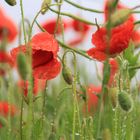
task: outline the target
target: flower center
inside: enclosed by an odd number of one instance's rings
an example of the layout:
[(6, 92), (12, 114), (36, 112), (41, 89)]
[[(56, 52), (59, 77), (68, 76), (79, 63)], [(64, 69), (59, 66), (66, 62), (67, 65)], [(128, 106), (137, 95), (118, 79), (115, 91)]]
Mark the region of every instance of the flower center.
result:
[(51, 61), (53, 57), (53, 53), (52, 52), (42, 51), (44, 50), (40, 50), (36, 51), (33, 55), (33, 68), (35, 68), (46, 64)]

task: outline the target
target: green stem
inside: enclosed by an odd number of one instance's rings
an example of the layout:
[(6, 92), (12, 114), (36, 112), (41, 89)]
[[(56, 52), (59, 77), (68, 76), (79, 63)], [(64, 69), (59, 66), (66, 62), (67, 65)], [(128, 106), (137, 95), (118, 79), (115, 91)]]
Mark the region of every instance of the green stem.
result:
[(133, 23), (135, 24), (133, 25), (140, 24), (140, 21), (137, 21)]
[[(76, 54), (75, 56), (74, 52), (72, 52), (74, 57), (74, 78), (72, 86), (73, 90), (74, 98), (74, 102), (73, 106), (74, 104), (73, 113), (74, 113), (73, 116), (73, 125), (72, 136), (72, 140), (75, 140), (75, 134), (76, 120), (76, 114), (77, 110), (76, 103), (77, 100), (76, 89), (77, 76), (77, 72), (76, 61)], [(66, 52), (65, 51), (65, 53), (66, 53)]]
[(97, 13), (103, 13), (105, 12), (101, 11), (89, 8), (84, 7), (73, 2), (68, 0), (63, 0), (70, 4), (78, 8), (83, 10), (92, 12)]
[[(61, 5), (58, 5), (58, 11), (56, 24), (54, 32), (54, 37), (58, 29), (60, 16), (61, 9)], [(60, 3), (62, 3), (62, 0), (60, 0)], [(58, 1), (58, 3), (59, 3), (59, 2)]]
[(101, 95), (101, 97), (99, 101), (99, 112), (98, 121), (97, 125), (98, 123), (97, 128), (97, 134), (96, 138), (97, 140), (100, 139), (100, 132), (101, 126), (102, 112), (102, 106), (103, 102), (102, 104), (103, 98), (103, 94), (104, 96), (105, 88), (103, 84), (102, 88), (103, 88)]
[(24, 102), (23, 97), (25, 95), (21, 95), (21, 99), (22, 97), (21, 101), (21, 105), (20, 112), (21, 110), (20, 115), (20, 140), (23, 140), (23, 135), (22, 128), (23, 116), (23, 100)]
[[(71, 18), (79, 21), (90, 25), (95, 25), (96, 27), (96, 24), (87, 20), (81, 18), (76, 16), (69, 13), (60, 12), (60, 14), (60, 15), (67, 16)], [(49, 6), (49, 10), (53, 12), (58, 14), (59, 12), (60, 11), (57, 11), (53, 9), (52, 10)]]
[(69, 46), (65, 44), (59, 40), (57, 40), (61, 47), (66, 48), (64, 49), (68, 49), (75, 52), (76, 53), (90, 60), (95, 60), (93, 59), (83, 52), (77, 49), (73, 48), (72, 48)]
[(23, 5), (22, 0), (20, 0), (20, 7), (22, 20), (22, 26), (24, 35), (24, 39), (25, 45), (27, 43), (26, 34), (25, 25), (24, 20), (24, 16)]
[(42, 10), (41, 8), (37, 13), (35, 17), (34, 18), (29, 31), (28, 41), (30, 41), (32, 33), (32, 31), (34, 24), (36, 21), (36, 20), (41, 12)]
[[(21, 45), (22, 43), (21, 44), (22, 31), (22, 20), (19, 25), (19, 35), (18, 44)], [(30, 24), (29, 20), (24, 18), (24, 22), (26, 22), (28, 26), (28, 29), (30, 29)], [(25, 42), (24, 41), (24, 43), (25, 43)]]
[(132, 70), (135, 69), (140, 69), (140, 66), (132, 66), (128, 68)]

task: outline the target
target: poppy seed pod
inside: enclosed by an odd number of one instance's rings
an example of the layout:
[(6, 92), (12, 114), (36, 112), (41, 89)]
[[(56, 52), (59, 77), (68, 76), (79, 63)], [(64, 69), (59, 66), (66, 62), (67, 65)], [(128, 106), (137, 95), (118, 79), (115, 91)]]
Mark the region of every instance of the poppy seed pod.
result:
[(71, 71), (68, 67), (64, 64), (62, 71), (62, 74), (64, 79), (67, 84), (71, 85), (73, 81), (73, 79)]
[(27, 69), (26, 58), (24, 54), (25, 53), (20, 52), (17, 57), (17, 65), (19, 73), (22, 79), (25, 80), (27, 79), (28, 67)]
[(118, 10), (111, 15), (111, 23), (113, 27), (117, 26), (125, 22), (129, 17), (132, 11), (130, 10), (132, 9), (123, 8), (125, 9), (122, 9)]
[(5, 0), (5, 2), (11, 6), (17, 5), (16, 4), (16, 0)]
[(118, 99), (120, 107), (125, 111), (130, 111), (132, 107), (132, 100), (130, 96), (124, 91), (120, 92), (118, 95)]
[(49, 4), (51, 4), (51, 0), (44, 0), (41, 7), (41, 13), (44, 14), (47, 12)]

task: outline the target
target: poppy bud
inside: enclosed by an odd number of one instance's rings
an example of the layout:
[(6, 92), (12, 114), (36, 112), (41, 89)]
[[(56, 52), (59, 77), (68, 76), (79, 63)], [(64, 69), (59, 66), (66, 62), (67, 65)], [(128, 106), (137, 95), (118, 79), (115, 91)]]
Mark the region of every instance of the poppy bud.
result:
[(22, 53), (20, 52), (17, 57), (17, 65), (19, 73), (22, 79), (25, 80), (27, 79), (27, 76), (28, 70), (26, 62), (26, 58), (24, 54), (25, 53)]
[(132, 107), (132, 99), (131, 98), (126, 92), (122, 91), (122, 92), (118, 94), (118, 100), (121, 107), (124, 111), (130, 111), (130, 110)]
[(109, 88), (108, 92), (109, 94), (109, 95), (113, 108), (115, 108), (117, 104), (117, 95), (118, 91), (117, 88)]
[(64, 65), (62, 70), (62, 74), (64, 79), (67, 84), (71, 85), (73, 81), (73, 77), (70, 69), (65, 65)]
[(109, 129), (107, 128), (103, 130), (103, 140), (111, 140), (111, 133)]
[(126, 9), (121, 9), (114, 12), (111, 16), (111, 23), (113, 27), (114, 27), (121, 24), (127, 20), (131, 13), (131, 9), (128, 9), (124, 8)]
[(51, 0), (44, 0), (41, 7), (41, 13), (44, 14), (47, 12), (49, 4), (51, 4)]
[(17, 5), (16, 4), (16, 0), (5, 0), (5, 2), (11, 6)]

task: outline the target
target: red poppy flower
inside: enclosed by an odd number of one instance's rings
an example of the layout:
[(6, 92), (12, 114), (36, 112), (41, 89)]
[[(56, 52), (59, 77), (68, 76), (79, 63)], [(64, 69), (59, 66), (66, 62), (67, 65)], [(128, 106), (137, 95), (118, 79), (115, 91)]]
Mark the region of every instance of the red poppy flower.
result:
[[(59, 49), (57, 41), (55, 40), (53, 36), (46, 32), (42, 33), (39, 33), (33, 37), (28, 46), (31, 46), (32, 48), (32, 61), (33, 75), (35, 79), (49, 80), (54, 78), (59, 74), (61, 66), (60, 62), (57, 59), (57, 53)], [(21, 51), (25, 53), (27, 51), (27, 47), (25, 46), (19, 46), (21, 47), (14, 48), (11, 52), (11, 54), (14, 60), (16, 60), (17, 54)]]
[[(132, 35), (132, 39), (136, 45), (140, 44), (140, 31), (138, 31), (134, 30)], [(104, 8), (104, 14), (105, 12), (104, 17), (105, 15), (105, 21), (109, 20), (108, 19), (108, 12), (109, 6), (108, 8), (109, 0), (106, 0)], [(128, 8), (120, 3), (118, 3), (117, 8), (118, 9), (119, 9)], [(135, 22), (135, 17), (131, 14), (129, 18), (130, 19), (134, 22)]]
[(72, 20), (71, 23), (72, 30), (73, 28), (75, 32), (79, 34), (74, 35), (77, 37), (72, 40), (68, 42), (70, 43), (67, 43), (72, 47), (77, 45), (83, 42), (90, 28), (90, 26), (84, 23), (77, 20)]
[(5, 31), (9, 42), (12, 42), (15, 38), (17, 35), (17, 28), (13, 21), (8, 17), (5, 15), (4, 14), (2, 10), (0, 8), (0, 22), (1, 20), (0, 25), (0, 40), (2, 40), (4, 36), (4, 33)]
[(81, 37), (78, 37), (72, 40), (67, 44), (72, 47), (77, 45), (81, 43), (84, 39), (84, 36), (79, 36)]
[[(0, 64), (7, 64), (11, 67), (15, 66), (14, 65), (14, 64), (10, 55), (7, 53), (3, 51), (0, 51)], [(3, 67), (0, 67), (0, 75), (5, 75), (6, 72), (5, 67), (1, 66)]]
[(14, 116), (17, 111), (17, 108), (13, 105), (12, 105), (5, 101), (0, 101), (0, 115), (7, 117), (10, 112), (11, 117), (12, 116)]
[[(33, 90), (33, 94), (36, 96), (39, 92), (44, 90), (46, 85), (46, 80), (44, 80), (34, 79), (34, 85)], [(25, 81), (25, 82), (22, 80), (18, 82), (18, 85), (21, 89), (24, 94), (24, 96), (27, 96), (28, 92), (28, 81)]]
[[(53, 20), (52, 20), (45, 22), (42, 26), (48, 33), (53, 34), (54, 34), (57, 22), (55, 19)], [(61, 26), (62, 26), (60, 22), (58, 22), (58, 25), (56, 33), (59, 34), (63, 33), (62, 32)], [(67, 29), (69, 25), (68, 22), (67, 22), (63, 20), (62, 19), (62, 23), (65, 31)]]
[(73, 20), (72, 22), (72, 26), (75, 31), (77, 32), (84, 33), (84, 34), (88, 32), (90, 28), (90, 26), (84, 23), (77, 20)]
[(7, 63), (12, 67), (14, 64), (12, 59), (10, 55), (7, 53), (3, 51), (0, 51), (0, 63)]
[[(98, 103), (98, 99), (97, 94), (99, 94), (101, 91), (101, 87), (99, 86), (89, 85), (87, 88), (86, 92), (87, 96), (86, 94), (87, 98), (87, 108), (89, 113), (95, 112), (97, 108)], [(84, 106), (84, 110), (86, 110), (86, 106)]]
[[(108, 43), (107, 40), (107, 31), (105, 27), (99, 28), (92, 36), (92, 42), (95, 46), (95, 48), (92, 48), (87, 51), (88, 55), (89, 55), (94, 58), (100, 61), (104, 61), (107, 57), (113, 57), (119, 53), (120, 53), (127, 48), (130, 40), (132, 38), (133, 30), (134, 25), (132, 20), (130, 19), (128, 20), (122, 24), (111, 29), (111, 37)], [(109, 43), (109, 48), (108, 46)]]

